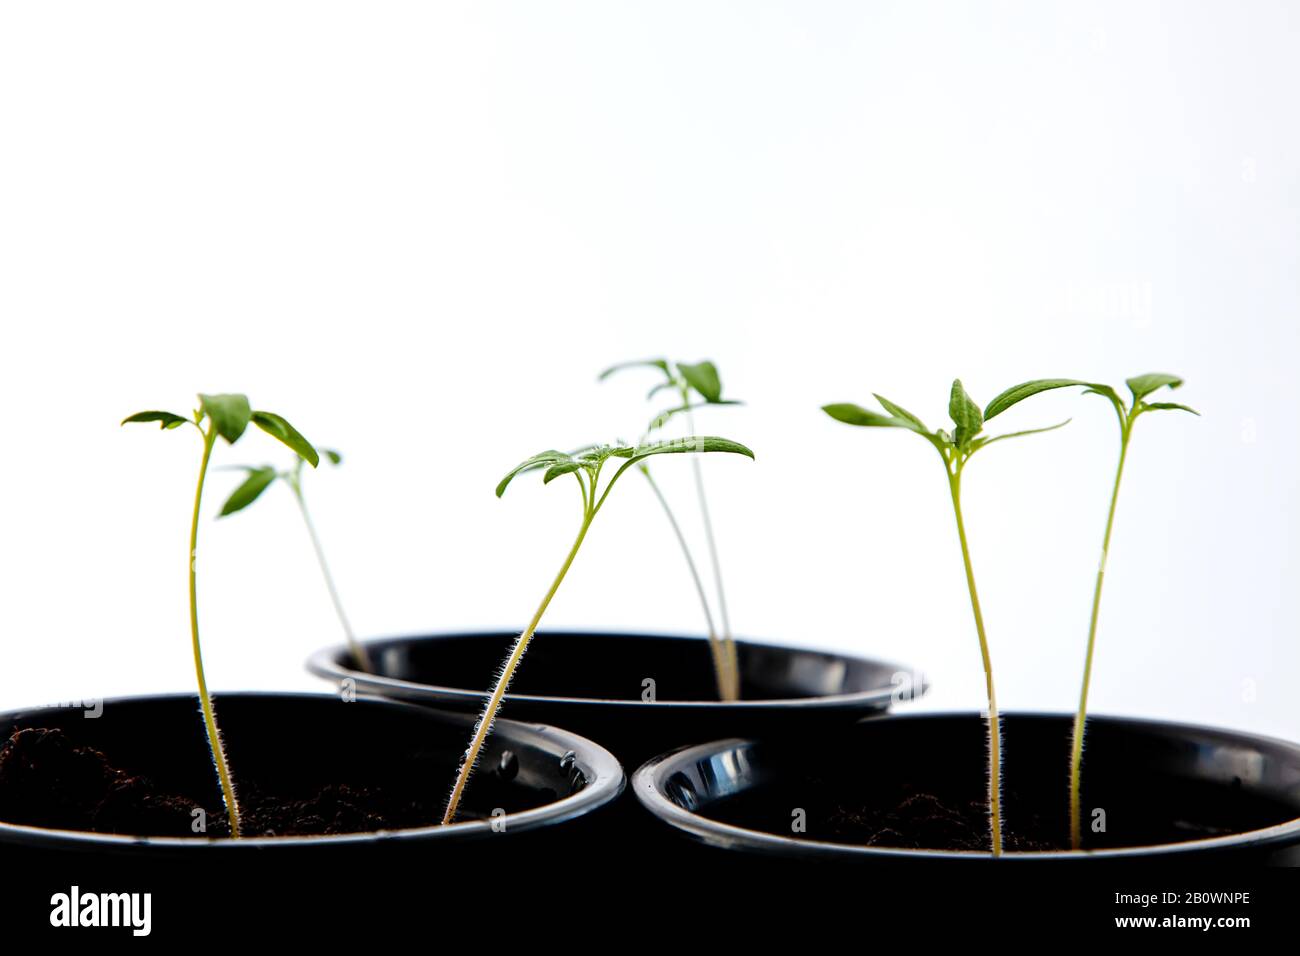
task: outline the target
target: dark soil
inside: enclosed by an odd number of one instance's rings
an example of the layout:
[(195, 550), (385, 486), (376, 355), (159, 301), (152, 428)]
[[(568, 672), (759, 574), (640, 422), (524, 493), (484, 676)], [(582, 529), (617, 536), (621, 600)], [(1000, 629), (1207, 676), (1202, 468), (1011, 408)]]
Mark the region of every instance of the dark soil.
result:
[[(863, 846), (917, 849), (940, 847), (956, 850), (988, 851), (989, 847), (989, 827), (987, 807), (977, 802), (965, 802), (949, 805), (929, 792), (905, 796), (891, 809), (881, 809), (838, 806), (833, 809), (830, 819), (831, 829), (837, 839), (848, 840), (858, 836)], [(1023, 850), (1052, 849), (1048, 841), (1016, 833), (1007, 833), (1008, 849)]]
[[(869, 798), (845, 799), (842, 786), (812, 779), (802, 786), (758, 789), (742, 793), (709, 810), (709, 816), (740, 826), (817, 840), (883, 848), (988, 851), (990, 847), (988, 807), (986, 801), (949, 795), (943, 796), (904, 784)], [(1060, 849), (1060, 840), (1046, 823), (1026, 808), (1024, 817), (1018, 813), (1021, 803), (1016, 794), (1004, 792), (1004, 840), (1007, 850), (1032, 851)], [(793, 808), (803, 809), (806, 830), (793, 831)], [(1015, 827), (1009, 824), (1015, 807)]]
[[(826, 776), (808, 773), (741, 793), (707, 809), (708, 817), (759, 831), (830, 842), (885, 848), (978, 851), (990, 851), (989, 818), (978, 772), (955, 777), (936, 772), (897, 784), (870, 784), (837, 774)], [(1283, 822), (1296, 816), (1294, 809), (1243, 791), (1239, 786), (1225, 786), (1152, 774), (1137, 781), (1115, 780), (1095, 773), (1091, 788), (1096, 803), (1110, 808), (1107, 833), (1085, 832), (1085, 848), (1096, 849), (1129, 846), (1160, 845), (1242, 832)], [(1003, 836), (1006, 851), (1069, 850), (1064, 785), (1053, 791), (1041, 787), (1024, 791), (1003, 787)], [(794, 807), (804, 810), (805, 830), (796, 833), (792, 827)]]
[[(61, 730), (40, 728), (17, 731), (0, 749), (0, 820), (10, 823), (111, 834), (194, 837), (195, 810), (205, 811), (207, 836), (228, 835), (229, 828), (224, 806), (200, 803), (190, 796), (157, 787), (150, 779), (115, 766), (99, 749), (78, 745)], [(241, 833), (246, 836), (345, 834), (426, 826), (440, 822), (442, 806), (426, 782), (421, 788), (385, 781), (382, 787), (339, 781), (296, 793), (263, 793), (253, 781), (240, 787)]]

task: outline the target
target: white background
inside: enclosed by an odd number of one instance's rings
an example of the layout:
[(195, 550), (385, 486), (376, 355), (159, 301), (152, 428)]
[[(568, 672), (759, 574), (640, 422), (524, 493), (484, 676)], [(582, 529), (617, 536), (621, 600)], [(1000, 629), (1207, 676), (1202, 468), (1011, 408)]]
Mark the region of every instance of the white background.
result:
[[(884, 393), (939, 426), (954, 375), (983, 403), (1010, 383), (1047, 375), (1114, 381), (1154, 369), (1182, 374), (1201, 417), (1153, 414), (1138, 424), (1113, 544), (1093, 695), (1095, 711), (1163, 716), (1299, 737), (1295, 369), (1300, 337), (1299, 16), (1295, 4), (795, 3), (316, 3), (6, 3), (0, 9), (0, 387), (5, 459), (0, 465), (0, 702), (7, 707), (89, 696), (191, 689), (184, 558), (199, 443), (194, 432), (117, 427), (123, 415), (153, 406), (188, 412), (196, 391), (242, 391), (348, 457), (341, 469), (308, 475), (308, 491), (357, 629), (365, 636), (524, 624), (577, 529), (577, 492), (527, 479), (496, 501), (491, 488), (509, 465), (540, 448), (635, 436), (648, 416), (648, 376), (596, 385), (603, 364), (655, 354), (717, 360), (730, 393), (748, 405), (703, 415), (700, 428), (750, 443), (759, 460), (706, 460), (737, 632), (797, 644), (854, 650), (923, 667), (935, 686), (925, 708), (975, 708), (981, 700), (979, 661), (944, 479), (933, 451), (910, 434), (852, 429), (826, 419), (818, 405)], [(967, 516), (1004, 708), (1069, 710), (1074, 704), (1117, 434), (1105, 402), (1060, 391), (1007, 414), (1004, 428), (1075, 418), (1067, 430), (987, 450), (967, 471)], [(303, 531), (284, 488), (233, 519), (210, 520), (235, 477), (214, 471), (201, 544), (201, 606), (212, 687), (325, 689), (301, 669), (304, 657), (339, 637)], [(547, 625), (699, 631), (699, 612), (671, 538), (642, 481), (628, 481), (611, 499), (546, 620)], [(271, 440), (254, 433), (214, 464), (286, 460)], [(692, 520), (685, 460), (661, 464), (659, 479)]]

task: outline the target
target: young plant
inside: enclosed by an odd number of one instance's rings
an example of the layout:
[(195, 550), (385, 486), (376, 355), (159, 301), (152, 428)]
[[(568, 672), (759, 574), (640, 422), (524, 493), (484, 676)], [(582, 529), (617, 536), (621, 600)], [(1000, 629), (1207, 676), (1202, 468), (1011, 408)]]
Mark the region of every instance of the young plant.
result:
[(986, 681), (989, 746), (987, 779), (992, 854), (998, 857), (1002, 852), (1001, 799), (1001, 745), (1000, 722), (988, 642), (974, 575), (961, 506), (961, 479), (966, 465), (976, 452), (1003, 439), (1050, 431), (1067, 423), (991, 437), (982, 434), (985, 417), (967, 394), (959, 380), (954, 380), (950, 393), (949, 413), (955, 427), (951, 433), (945, 430), (931, 431), (912, 413), (877, 394), (875, 397), (887, 415), (854, 404), (842, 403), (823, 406), (825, 412), (838, 421), (857, 426), (902, 428), (918, 434), (936, 449), (945, 467)]
[(1149, 373), (1125, 380), (1133, 399), (1127, 403), (1115, 389), (1107, 385), (1068, 379), (1052, 379), (1029, 381), (1006, 391), (991, 402), (984, 415), (987, 420), (1027, 398), (1041, 392), (1068, 386), (1080, 386), (1089, 394), (1099, 395), (1110, 401), (1116, 413), (1120, 434), (1120, 448), (1103, 539), (1102, 549), (1095, 582), (1079, 704), (1073, 722), (1069, 782), (1069, 811), (1072, 849), (1082, 849), (1082, 830), (1080, 801), (1081, 773), (1088, 698), (1104, 577), (1120, 486), (1134, 424), (1139, 416), (1149, 411), (1177, 410), (1199, 415), (1193, 408), (1175, 403), (1146, 401), (1146, 397), (1164, 387), (1175, 389), (1183, 384), (1182, 378), (1162, 373)]
[(210, 459), (218, 437), (233, 445), (245, 432), (250, 422), (283, 443), (315, 468), (320, 458), (312, 445), (283, 417), (272, 412), (251, 409), (248, 399), (242, 394), (199, 394), (199, 407), (188, 417), (164, 411), (145, 411), (127, 417), (122, 423), (158, 423), (163, 430), (172, 430), (188, 424), (194, 426), (202, 438), (202, 452), (191, 522), (188, 563), (191, 642), (199, 696), (208, 741), (219, 780), (233, 838), (240, 837), (240, 820), (236, 794), (225, 755), (212, 701), (207, 689), (199, 633), (196, 568), (199, 521), (204, 487)]
[[(709, 551), (721, 625), (721, 635), (715, 626), (712, 611), (696, 563), (673, 511), (645, 463), (638, 465), (666, 516), (681, 549), (703, 610), (720, 698), (725, 701), (738, 700), (740, 695), (740, 676), (734, 641), (731, 630), (717, 546), (710, 515), (700, 462), (692, 458), (692, 468), (707, 546)], [(695, 433), (693, 411), (699, 407), (742, 404), (737, 401), (723, 398), (720, 376), (714, 363), (706, 360), (696, 363), (676, 363), (660, 358), (618, 364), (603, 371), (599, 377), (600, 382), (622, 370), (641, 367), (657, 369), (665, 378), (653, 387), (647, 397), (652, 399), (661, 392), (668, 391), (680, 399), (679, 403), (656, 415), (648, 427), (645, 440), (676, 416), (685, 415), (688, 432)]]
[[(447, 803), (442, 823), (449, 824), (454, 820), (461, 798), (509, 685), (545, 612), (568, 572), (593, 522), (619, 478), (631, 467), (653, 456), (665, 454), (723, 452), (754, 457), (752, 450), (722, 437), (693, 437), (634, 445), (594, 445), (569, 453), (550, 450), (535, 455), (511, 469), (496, 487), (496, 496), (500, 498), (516, 475), (542, 469), (544, 485), (563, 475), (573, 474), (581, 491), (582, 518), (577, 536), (553, 581), (527, 626), (515, 641), (476, 724)], [(602, 471), (609, 462), (617, 463), (616, 471), (601, 485)]]
[[(357, 640), (344, 609), (322, 546), (305, 500), (302, 485), (303, 458), (298, 457), (290, 469), (281, 472), (269, 464), (257, 467), (241, 466), (247, 478), (232, 492), (220, 511), (221, 518), (240, 511), (258, 499), (265, 490), (278, 480), (288, 486), (299, 508), (319, 565), (326, 588), (345, 636), (347, 645), (357, 667), (364, 672), (372, 672), (370, 659), (365, 647)], [(335, 450), (321, 448), (321, 452), (330, 463), (336, 466), (341, 463), (341, 455)]]

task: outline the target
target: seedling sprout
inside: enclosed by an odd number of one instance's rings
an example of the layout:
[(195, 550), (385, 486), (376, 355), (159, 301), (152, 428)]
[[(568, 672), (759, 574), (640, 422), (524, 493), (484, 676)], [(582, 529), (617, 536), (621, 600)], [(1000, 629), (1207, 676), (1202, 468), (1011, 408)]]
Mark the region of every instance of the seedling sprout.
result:
[[(716, 437), (689, 437), (635, 445), (594, 445), (569, 453), (553, 450), (544, 451), (527, 459), (509, 471), (496, 487), (496, 497), (501, 497), (513, 479), (521, 473), (542, 470), (544, 485), (563, 475), (573, 474), (580, 488), (582, 505), (582, 518), (578, 533), (559, 570), (527, 626), (515, 641), (474, 728), (470, 743), (461, 762), (442, 820), (443, 825), (453, 822), (466, 786), (512, 679), (544, 614), (568, 572), (593, 522), (619, 478), (631, 467), (650, 457), (664, 454), (721, 452), (741, 454), (753, 459), (753, 452), (739, 443)], [(612, 461), (620, 463), (602, 487), (600, 479), (605, 465)]]
[(200, 643), (196, 576), (198, 532), (204, 486), (210, 459), (218, 436), (232, 445), (243, 435), (250, 422), (283, 443), (315, 468), (320, 458), (315, 449), (287, 420), (275, 413), (251, 409), (248, 399), (242, 394), (200, 394), (198, 407), (190, 418), (165, 411), (145, 411), (127, 417), (121, 424), (158, 422), (162, 430), (172, 430), (187, 424), (195, 426), (202, 438), (202, 453), (192, 514), (188, 565), (190, 618), (192, 649), (199, 696), (209, 745), (219, 780), (233, 839), (240, 837), (240, 817), (236, 795), (206, 680)]
[(824, 412), (839, 421), (856, 426), (902, 428), (916, 433), (929, 442), (939, 453), (946, 471), (985, 676), (988, 711), (988, 758), (987, 785), (992, 853), (1000, 857), (1003, 847), (1001, 809), (1001, 732), (991, 659), (961, 507), (961, 479), (966, 465), (977, 451), (1004, 439), (1054, 430), (1067, 423), (991, 437), (982, 434), (985, 416), (966, 393), (960, 380), (954, 380), (950, 393), (949, 414), (955, 426), (953, 433), (941, 429), (932, 432), (912, 413), (877, 394), (875, 397), (887, 415), (849, 403), (823, 405)]
[[(663, 510), (682, 552), (703, 610), (720, 698), (725, 701), (738, 700), (740, 695), (740, 676), (734, 640), (732, 635), (719, 556), (699, 459), (692, 458), (693, 476), (716, 590), (721, 631), (715, 626), (713, 613), (692, 553), (675, 515), (661, 489), (644, 462), (638, 466)], [(664, 427), (676, 416), (684, 416), (690, 433), (695, 431), (693, 411), (704, 406), (737, 405), (741, 402), (722, 398), (722, 384), (717, 368), (710, 360), (693, 363), (670, 363), (667, 359), (658, 358), (617, 364), (606, 369), (598, 377), (602, 381), (619, 371), (636, 368), (657, 369), (664, 377), (650, 391), (647, 397), (652, 399), (662, 392), (669, 392), (679, 399), (679, 403), (657, 414), (648, 426), (645, 438)]]
[(1081, 775), (1087, 708), (1103, 584), (1119, 492), (1133, 427), (1138, 417), (1148, 411), (1176, 410), (1200, 414), (1186, 405), (1164, 402), (1146, 402), (1146, 397), (1164, 386), (1174, 390), (1183, 384), (1182, 378), (1162, 373), (1149, 373), (1128, 379), (1126, 383), (1133, 398), (1129, 404), (1111, 386), (1069, 379), (1050, 379), (1030, 381), (1009, 389), (991, 402), (985, 413), (985, 420), (990, 419), (1026, 398), (1044, 391), (1069, 386), (1080, 386), (1089, 394), (1099, 395), (1110, 401), (1115, 411), (1120, 431), (1120, 449), (1109, 506), (1094, 589), (1080, 696), (1072, 728), (1069, 780), (1069, 812), (1072, 849), (1082, 849), (1082, 828), (1080, 799)]

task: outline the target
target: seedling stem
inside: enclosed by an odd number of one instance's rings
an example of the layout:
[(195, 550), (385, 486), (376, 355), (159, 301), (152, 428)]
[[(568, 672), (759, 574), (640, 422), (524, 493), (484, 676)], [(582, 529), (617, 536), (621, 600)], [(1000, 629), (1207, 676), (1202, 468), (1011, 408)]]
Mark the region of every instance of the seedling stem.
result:
[(235, 792), (215, 714), (215, 709), (208, 691), (200, 641), (197, 596), (197, 553), (199, 524), (203, 492), (210, 459), (217, 435), (215, 424), (210, 423), (206, 430), (199, 426), (203, 436), (203, 451), (197, 484), (191, 526), (189, 560), (189, 596), (192, 648), (200, 702), (213, 760), (216, 766), (229, 822), (232, 838), (240, 838), (240, 816)]

